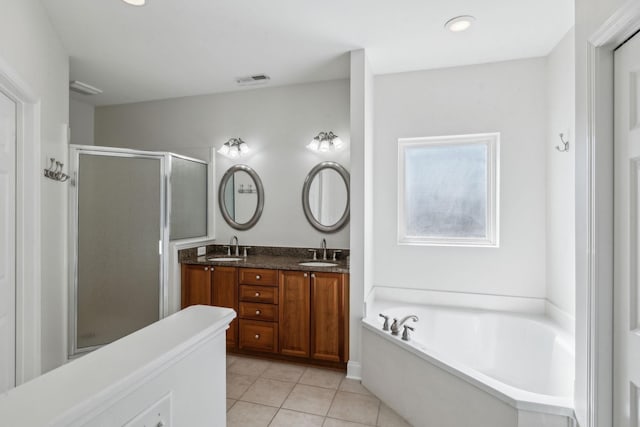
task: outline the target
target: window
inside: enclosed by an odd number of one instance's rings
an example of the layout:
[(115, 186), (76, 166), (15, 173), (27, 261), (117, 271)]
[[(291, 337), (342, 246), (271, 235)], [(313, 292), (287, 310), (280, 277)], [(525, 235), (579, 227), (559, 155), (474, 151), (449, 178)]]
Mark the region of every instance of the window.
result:
[(498, 225), (499, 133), (400, 139), (398, 140), (398, 240), (399, 244), (498, 247)]

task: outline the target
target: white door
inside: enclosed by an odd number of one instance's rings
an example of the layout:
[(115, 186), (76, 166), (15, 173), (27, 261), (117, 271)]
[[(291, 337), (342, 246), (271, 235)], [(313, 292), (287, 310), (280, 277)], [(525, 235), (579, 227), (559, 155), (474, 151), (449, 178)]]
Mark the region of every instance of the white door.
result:
[(615, 156), (614, 199), (614, 331), (614, 427), (640, 427), (639, 407), (640, 401), (640, 223), (640, 35), (636, 35), (615, 51), (614, 131), (615, 135), (614, 148)]
[(15, 160), (16, 138), (16, 103), (0, 91), (0, 393), (9, 389), (15, 385), (15, 223)]

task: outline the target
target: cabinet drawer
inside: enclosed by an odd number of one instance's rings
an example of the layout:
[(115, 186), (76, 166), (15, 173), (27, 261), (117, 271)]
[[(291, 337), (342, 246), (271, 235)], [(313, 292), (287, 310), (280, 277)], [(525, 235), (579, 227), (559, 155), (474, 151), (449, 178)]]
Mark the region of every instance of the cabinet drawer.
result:
[(270, 304), (253, 303), (245, 302), (241, 302), (239, 305), (239, 317), (241, 318), (258, 320), (267, 321), (278, 321), (278, 306)]
[(239, 298), (240, 301), (253, 302), (257, 302), (271, 304), (278, 304), (278, 289), (274, 287), (264, 286), (244, 285), (240, 285)]
[(239, 271), (239, 284), (259, 285), (276, 286), (278, 285), (278, 277), (277, 270), (264, 269), (260, 269), (241, 268)]
[(269, 352), (273, 353), (277, 352), (278, 332), (277, 323), (271, 322), (266, 322), (240, 319), (239, 328), (239, 348), (249, 350)]

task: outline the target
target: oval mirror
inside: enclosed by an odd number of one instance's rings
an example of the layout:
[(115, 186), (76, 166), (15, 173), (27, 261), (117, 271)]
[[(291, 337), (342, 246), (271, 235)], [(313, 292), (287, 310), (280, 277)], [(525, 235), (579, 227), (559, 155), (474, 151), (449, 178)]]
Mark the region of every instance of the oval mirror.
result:
[(220, 210), (225, 221), (232, 227), (239, 230), (245, 230), (249, 229), (255, 225), (259, 219), (262, 213), (264, 205), (264, 191), (261, 179), (253, 169), (246, 165), (234, 165), (226, 171), (221, 180), (218, 195)]
[(310, 224), (319, 231), (330, 233), (338, 231), (346, 225), (349, 219), (350, 181), (349, 172), (340, 164), (333, 162), (322, 162), (314, 167), (307, 176), (304, 183), (302, 195), (302, 202), (305, 215)]

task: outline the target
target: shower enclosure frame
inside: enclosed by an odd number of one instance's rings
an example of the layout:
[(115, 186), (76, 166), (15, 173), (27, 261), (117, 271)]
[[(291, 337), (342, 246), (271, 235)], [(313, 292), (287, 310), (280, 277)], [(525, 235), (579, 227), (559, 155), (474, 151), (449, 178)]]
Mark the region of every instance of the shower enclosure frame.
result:
[[(160, 238), (158, 246), (159, 265), (158, 280), (159, 288), (158, 315), (160, 320), (170, 314), (169, 299), (169, 266), (171, 202), (171, 190), (170, 181), (173, 157), (208, 165), (205, 161), (171, 153), (107, 147), (76, 145), (71, 144), (69, 151), (69, 170), (71, 174), (71, 185), (69, 197), (69, 270), (71, 276), (68, 301), (68, 360), (80, 356), (101, 347), (101, 345), (78, 347), (78, 284), (79, 208), (79, 190), (81, 183), (79, 179), (80, 154), (124, 158), (152, 159), (160, 162), (160, 216)], [(207, 213), (207, 237), (212, 227)], [(209, 176), (207, 176), (207, 195), (209, 192)], [(211, 203), (206, 203), (209, 211)]]

